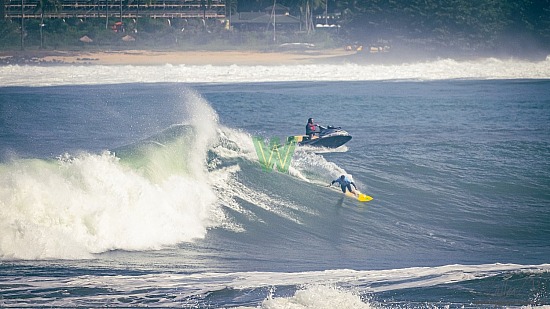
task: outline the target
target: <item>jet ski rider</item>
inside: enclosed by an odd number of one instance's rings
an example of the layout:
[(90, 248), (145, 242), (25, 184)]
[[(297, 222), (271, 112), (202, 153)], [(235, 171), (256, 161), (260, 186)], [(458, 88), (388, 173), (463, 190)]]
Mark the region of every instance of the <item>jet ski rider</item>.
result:
[(307, 123), (306, 126), (306, 135), (308, 135), (309, 139), (312, 139), (315, 135), (320, 133), (319, 125), (318, 124), (314, 124), (313, 119), (314, 118), (309, 118)]

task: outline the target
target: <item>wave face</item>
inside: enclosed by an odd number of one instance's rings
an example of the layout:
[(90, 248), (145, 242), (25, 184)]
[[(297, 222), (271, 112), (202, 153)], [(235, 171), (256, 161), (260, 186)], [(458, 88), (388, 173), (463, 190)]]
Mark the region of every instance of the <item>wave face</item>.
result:
[(353, 64), (331, 65), (286, 65), (264, 66), (204, 66), (182, 65), (148, 66), (39, 66), (0, 66), (0, 86), (36, 86), (79, 85), (170, 82), (187, 83), (238, 83), (261, 82), (318, 81), (368, 81), (391, 80), (428, 80), (473, 79), (477, 80), (494, 79), (550, 79), (550, 56), (543, 61), (534, 62), (511, 59), (503, 60), (493, 58), (465, 61), (449, 59), (394, 65), (381, 65), (375, 64), (363, 65)]

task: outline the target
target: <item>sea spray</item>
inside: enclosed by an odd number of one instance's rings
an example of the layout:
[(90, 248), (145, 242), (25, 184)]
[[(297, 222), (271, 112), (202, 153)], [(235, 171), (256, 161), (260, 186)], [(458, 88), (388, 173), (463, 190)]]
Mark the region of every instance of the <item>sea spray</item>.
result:
[(208, 150), (217, 137), (218, 121), (218, 116), (214, 110), (209, 106), (205, 99), (200, 96), (195, 92), (191, 90), (187, 90), (183, 95), (183, 100), (186, 104), (184, 106), (185, 114), (189, 115), (189, 123), (195, 130), (195, 136), (191, 154), (192, 158), (191, 162), (195, 163), (191, 167), (193, 175), (197, 176), (204, 174), (206, 166), (206, 155)]
[(100, 154), (84, 153), (75, 155), (65, 154), (56, 160), (26, 159), (14, 159), (1, 165), (0, 184), (0, 257), (4, 259), (90, 258), (92, 254), (115, 250), (155, 250), (205, 236), (208, 226), (215, 225), (220, 219), (219, 213), (210, 218), (217, 199), (209, 183), (206, 173), (206, 151), (216, 135), (217, 116), (202, 99), (192, 94), (183, 96), (191, 127), (170, 138), (161, 137), (157, 143), (152, 138), (141, 144), (121, 150), (121, 158), (108, 150)]

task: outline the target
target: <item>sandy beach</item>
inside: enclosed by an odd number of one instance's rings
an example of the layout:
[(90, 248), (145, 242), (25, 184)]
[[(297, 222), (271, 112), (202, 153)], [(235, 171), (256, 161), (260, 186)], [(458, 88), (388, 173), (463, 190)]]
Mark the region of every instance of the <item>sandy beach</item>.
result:
[(0, 62), (5, 65), (14, 64), (74, 64), (117, 65), (162, 65), (166, 64), (181, 65), (212, 65), (216, 66), (235, 65), (289, 65), (308, 64), (324, 62), (342, 62), (345, 57), (355, 54), (355, 51), (347, 51), (343, 49), (314, 50), (279, 52), (241, 51), (147, 51), (139, 50), (78, 52), (74, 51), (22, 51), (0, 52)]

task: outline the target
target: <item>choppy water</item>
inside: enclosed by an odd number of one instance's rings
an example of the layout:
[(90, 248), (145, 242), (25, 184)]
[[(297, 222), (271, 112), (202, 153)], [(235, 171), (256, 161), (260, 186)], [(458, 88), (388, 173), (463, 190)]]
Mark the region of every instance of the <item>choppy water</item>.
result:
[[(550, 305), (550, 73), (548, 62), (528, 63), (509, 61), (503, 70), (494, 68), (499, 61), (492, 59), (467, 64), (450, 60), (396, 67), (383, 78), (366, 78), (378, 66), (348, 66), (344, 73), (337, 66), (281, 67), (122, 67), (0, 67), (0, 305), (5, 306), (154, 306), (212, 308), (256, 307), (269, 308), (493, 308)], [(309, 116), (321, 124), (341, 126), (354, 136), (344, 148), (333, 151), (297, 148), (288, 174), (261, 170), (251, 137), (279, 138), (302, 133)], [(342, 173), (351, 174), (360, 189), (375, 198), (366, 205), (345, 197), (325, 185)], [(449, 63), (464, 69), (468, 74), (446, 74)], [(332, 79), (324, 78), (330, 70), (337, 70)], [(111, 78), (97, 72), (109, 69)], [(246, 76), (232, 81), (227, 75)]]

